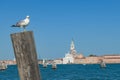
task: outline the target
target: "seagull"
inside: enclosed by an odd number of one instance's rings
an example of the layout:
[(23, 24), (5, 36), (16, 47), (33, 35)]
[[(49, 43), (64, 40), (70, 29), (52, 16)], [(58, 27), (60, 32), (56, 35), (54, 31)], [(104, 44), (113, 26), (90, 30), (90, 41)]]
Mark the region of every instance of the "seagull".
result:
[(26, 25), (27, 27), (30, 21), (30, 17), (29, 16), (25, 16), (27, 17), (23, 20), (19, 21), (14, 25), (10, 26), (13, 27), (19, 27), (24, 29), (25, 32), (26, 30), (25, 31)]

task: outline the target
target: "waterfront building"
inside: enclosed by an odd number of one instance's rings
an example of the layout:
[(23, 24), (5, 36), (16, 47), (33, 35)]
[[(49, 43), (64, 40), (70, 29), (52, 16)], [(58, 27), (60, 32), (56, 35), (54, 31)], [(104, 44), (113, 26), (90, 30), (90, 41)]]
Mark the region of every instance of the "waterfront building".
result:
[(67, 53), (63, 59), (63, 64), (70, 64), (74, 63), (74, 58), (72, 54), (68, 53)]
[(120, 54), (115, 54), (117, 55), (114, 54), (112, 55), (106, 55), (102, 56), (105, 63), (120, 63)]
[(65, 53), (65, 57), (63, 59), (63, 64), (71, 64), (75, 63), (75, 58), (83, 58), (83, 55), (81, 54), (77, 54), (77, 50), (76, 52), (74, 41), (72, 39), (70, 46), (70, 53), (69, 51), (66, 55)]
[(61, 58), (57, 59), (56, 59), (53, 61), (57, 64), (63, 64), (63, 59)]
[(66, 55), (65, 53), (65, 57), (63, 59), (63, 64), (69, 64), (74, 63), (74, 57), (76, 56), (76, 52), (75, 47), (73, 39), (70, 46), (70, 53), (69, 51)]
[(72, 39), (70, 47), (70, 51), (66, 54), (65, 53), (65, 57), (63, 59), (63, 64), (99, 64), (102, 59), (105, 63), (120, 63), (120, 55), (111, 55), (97, 56), (91, 56), (85, 57), (81, 54), (78, 54), (75, 48), (75, 45), (73, 40)]

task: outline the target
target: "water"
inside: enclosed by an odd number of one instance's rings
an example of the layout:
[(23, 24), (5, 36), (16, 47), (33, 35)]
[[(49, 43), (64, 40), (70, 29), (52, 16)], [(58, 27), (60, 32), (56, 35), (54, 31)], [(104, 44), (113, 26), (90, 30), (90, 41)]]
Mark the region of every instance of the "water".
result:
[[(120, 80), (120, 64), (107, 64), (107, 67), (102, 69), (98, 64), (90, 65), (86, 65), (74, 64), (70, 64), (68, 65), (57, 65), (57, 69), (55, 70), (51, 69), (51, 65), (50, 64), (47, 68), (43, 68), (41, 64), (40, 66), (40, 70), (42, 78), (42, 80)], [(8, 66), (8, 69), (3, 71), (0, 71), (0, 80), (20, 80), (19, 77), (17, 67), (16, 65), (10, 65), (12, 66)]]

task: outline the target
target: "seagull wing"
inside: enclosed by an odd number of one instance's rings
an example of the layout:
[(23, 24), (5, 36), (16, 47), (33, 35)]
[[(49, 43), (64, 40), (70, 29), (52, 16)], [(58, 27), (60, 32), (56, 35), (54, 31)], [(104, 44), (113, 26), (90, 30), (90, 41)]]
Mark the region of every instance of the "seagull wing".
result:
[(25, 21), (23, 20), (22, 20), (18, 22), (17, 21), (16, 26), (21, 27), (19, 26), (24, 26), (25, 25)]

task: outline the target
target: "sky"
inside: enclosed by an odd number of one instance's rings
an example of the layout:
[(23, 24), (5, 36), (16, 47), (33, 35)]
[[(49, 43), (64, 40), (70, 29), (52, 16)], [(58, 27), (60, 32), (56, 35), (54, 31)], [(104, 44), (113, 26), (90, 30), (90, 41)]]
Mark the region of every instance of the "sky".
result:
[(1, 27), (0, 36), (0, 60), (3, 60), (14, 59), (14, 53), (11, 39), (10, 34), (16, 33), (21, 31), (21, 29), (17, 28), (15, 28), (9, 27), (14, 24), (18, 21), (24, 19), (28, 14), (30, 17), (30, 24), (26, 27), (27, 31), (33, 31), (34, 35), (35, 42), (38, 59), (51, 59), (62, 58), (66, 55), (65, 54), (69, 52), (70, 48), (71, 40), (74, 39), (74, 41), (77, 53), (83, 54), (84, 56), (88, 56), (91, 54), (97, 55), (102, 56), (100, 55), (116, 54), (120, 54), (120, 0), (11, 0), (0, 0), (0, 29)]

